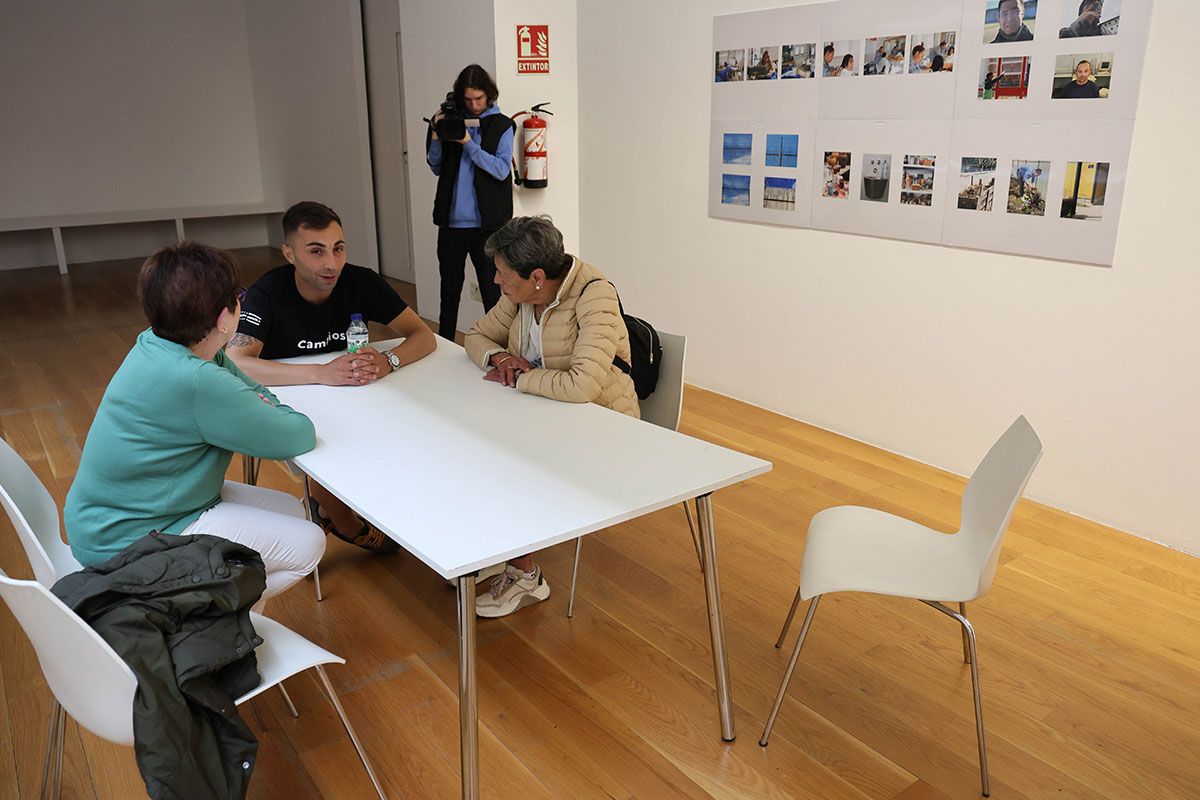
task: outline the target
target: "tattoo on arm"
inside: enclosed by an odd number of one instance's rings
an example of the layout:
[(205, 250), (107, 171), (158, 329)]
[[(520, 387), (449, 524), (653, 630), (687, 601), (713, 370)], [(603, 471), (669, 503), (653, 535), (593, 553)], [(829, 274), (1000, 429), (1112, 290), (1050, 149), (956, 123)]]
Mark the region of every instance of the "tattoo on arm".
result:
[(228, 345), (229, 348), (237, 348), (253, 346), (256, 343), (262, 343), (258, 339), (243, 333), (237, 333), (231, 340)]

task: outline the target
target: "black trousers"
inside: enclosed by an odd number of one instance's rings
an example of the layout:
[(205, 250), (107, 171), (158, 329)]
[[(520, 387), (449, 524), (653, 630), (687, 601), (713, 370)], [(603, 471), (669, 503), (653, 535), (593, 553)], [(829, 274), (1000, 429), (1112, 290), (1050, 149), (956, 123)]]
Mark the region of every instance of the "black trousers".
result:
[(468, 254), (474, 267), (485, 312), (489, 311), (498, 301), (501, 293), (494, 280), (496, 272), (493, 260), (484, 254), (484, 242), (495, 229), (439, 227), (437, 249), (440, 278), (440, 306), (438, 335), (453, 341), (456, 333), (458, 312), (465, 276), (465, 264)]

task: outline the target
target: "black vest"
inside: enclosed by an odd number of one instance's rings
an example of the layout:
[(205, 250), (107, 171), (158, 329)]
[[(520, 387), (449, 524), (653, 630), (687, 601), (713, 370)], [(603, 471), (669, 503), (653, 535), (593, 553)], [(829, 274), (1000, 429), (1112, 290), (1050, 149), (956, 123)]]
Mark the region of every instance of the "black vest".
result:
[[(504, 225), (513, 216), (512, 179), (511, 168), (504, 180), (498, 180), (483, 170), (476, 168), (474, 172), (474, 185), (483, 230), (495, 229)], [(452, 201), (463, 150), (459, 143), (442, 141), (443, 155), (433, 208), (433, 223), (440, 227), (448, 227)], [(503, 114), (495, 114), (480, 118), (481, 149), (494, 155), (504, 133), (514, 128), (512, 120)], [(431, 130), (427, 134), (426, 149), (428, 153), (431, 140)]]

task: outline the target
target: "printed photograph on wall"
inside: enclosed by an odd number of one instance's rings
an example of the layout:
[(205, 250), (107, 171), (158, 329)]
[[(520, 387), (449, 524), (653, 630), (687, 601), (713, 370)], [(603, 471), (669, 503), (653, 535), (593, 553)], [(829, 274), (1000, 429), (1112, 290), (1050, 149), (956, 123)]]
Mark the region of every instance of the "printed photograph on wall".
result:
[(719, 83), (724, 82), (742, 81), (744, 77), (744, 67), (745, 49), (716, 51), (715, 56), (715, 82)]
[(1118, 31), (1121, 12), (1122, 0), (1082, 0), (1077, 6), (1073, 0), (1065, 0), (1059, 38), (1071, 38), (1116, 35)]
[(773, 80), (779, 78), (780, 50), (780, 45), (766, 47), (750, 48), (747, 63), (747, 80)]
[(795, 209), (795, 191), (796, 179), (789, 178), (766, 176), (764, 180), (763, 207), (769, 209), (791, 211)]
[(747, 165), (751, 164), (752, 143), (752, 134), (746, 133), (725, 133), (723, 137), (722, 163), (729, 164)]
[(957, 208), (966, 210), (989, 211), (993, 209), (997, 159), (984, 157), (964, 157), (961, 161), (959, 188)]
[(750, 175), (722, 174), (722, 193), (721, 200), (722, 204), (750, 206)]
[(824, 43), (822, 77), (853, 77), (859, 74), (859, 60), (861, 56), (862, 40), (829, 41)]
[(864, 154), (861, 172), (862, 180), (860, 200), (887, 203), (889, 195), (891, 158), (890, 154)]
[(1064, 190), (1060, 216), (1064, 219), (1087, 221), (1098, 221), (1102, 218), (1110, 165), (1106, 162), (1068, 162), (1064, 184)]
[(1113, 53), (1096, 53), (1059, 55), (1056, 59), (1052, 98), (1057, 99), (1103, 99), (1108, 97), (1112, 75)]
[(843, 151), (824, 151), (823, 178), (821, 189), (821, 197), (844, 199), (848, 197), (851, 178), (851, 153)]
[(936, 164), (936, 157), (931, 155), (905, 155), (901, 187), (901, 197), (900, 201), (902, 205), (931, 206), (933, 194), (934, 172)]
[(984, 100), (1000, 100), (1025, 99), (1028, 95), (1031, 58), (1023, 56), (1008, 57), (983, 59), (981, 63), (977, 96)]
[(862, 75), (901, 75), (905, 73), (905, 62), (906, 36), (902, 35), (870, 38), (865, 42), (862, 71)]
[(1034, 37), (1035, 23), (1039, 0), (986, 0), (983, 33), (983, 44), (995, 44), (1032, 41)]
[(909, 58), (908, 71), (912, 74), (926, 74), (938, 72), (953, 72), (955, 59), (956, 32), (951, 31), (927, 33), (913, 34), (909, 37)]
[(765, 166), (788, 167), (793, 168), (797, 166), (799, 136), (795, 134), (766, 134), (766, 149)]
[(1011, 214), (1038, 216), (1044, 216), (1046, 208), (1046, 197), (1050, 167), (1050, 161), (1013, 160), (1011, 170), (1007, 206), (1007, 212)]
[(815, 43), (807, 43), (803, 44), (784, 45), (782, 49), (780, 77), (784, 79), (811, 78), (815, 76), (815, 59), (816, 47)]

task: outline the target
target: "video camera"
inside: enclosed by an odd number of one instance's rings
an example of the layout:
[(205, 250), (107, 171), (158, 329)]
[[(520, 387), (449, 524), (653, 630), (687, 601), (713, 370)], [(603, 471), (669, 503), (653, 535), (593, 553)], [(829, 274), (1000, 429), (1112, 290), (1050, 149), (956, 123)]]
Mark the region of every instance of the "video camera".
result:
[(466, 127), (478, 127), (479, 121), (474, 118), (468, 119), (460, 107), (453, 91), (447, 93), (445, 100), (441, 103), (439, 110), (442, 116), (435, 121), (428, 119), (423, 120), (431, 125), (439, 140), (448, 141), (460, 141), (466, 136)]

